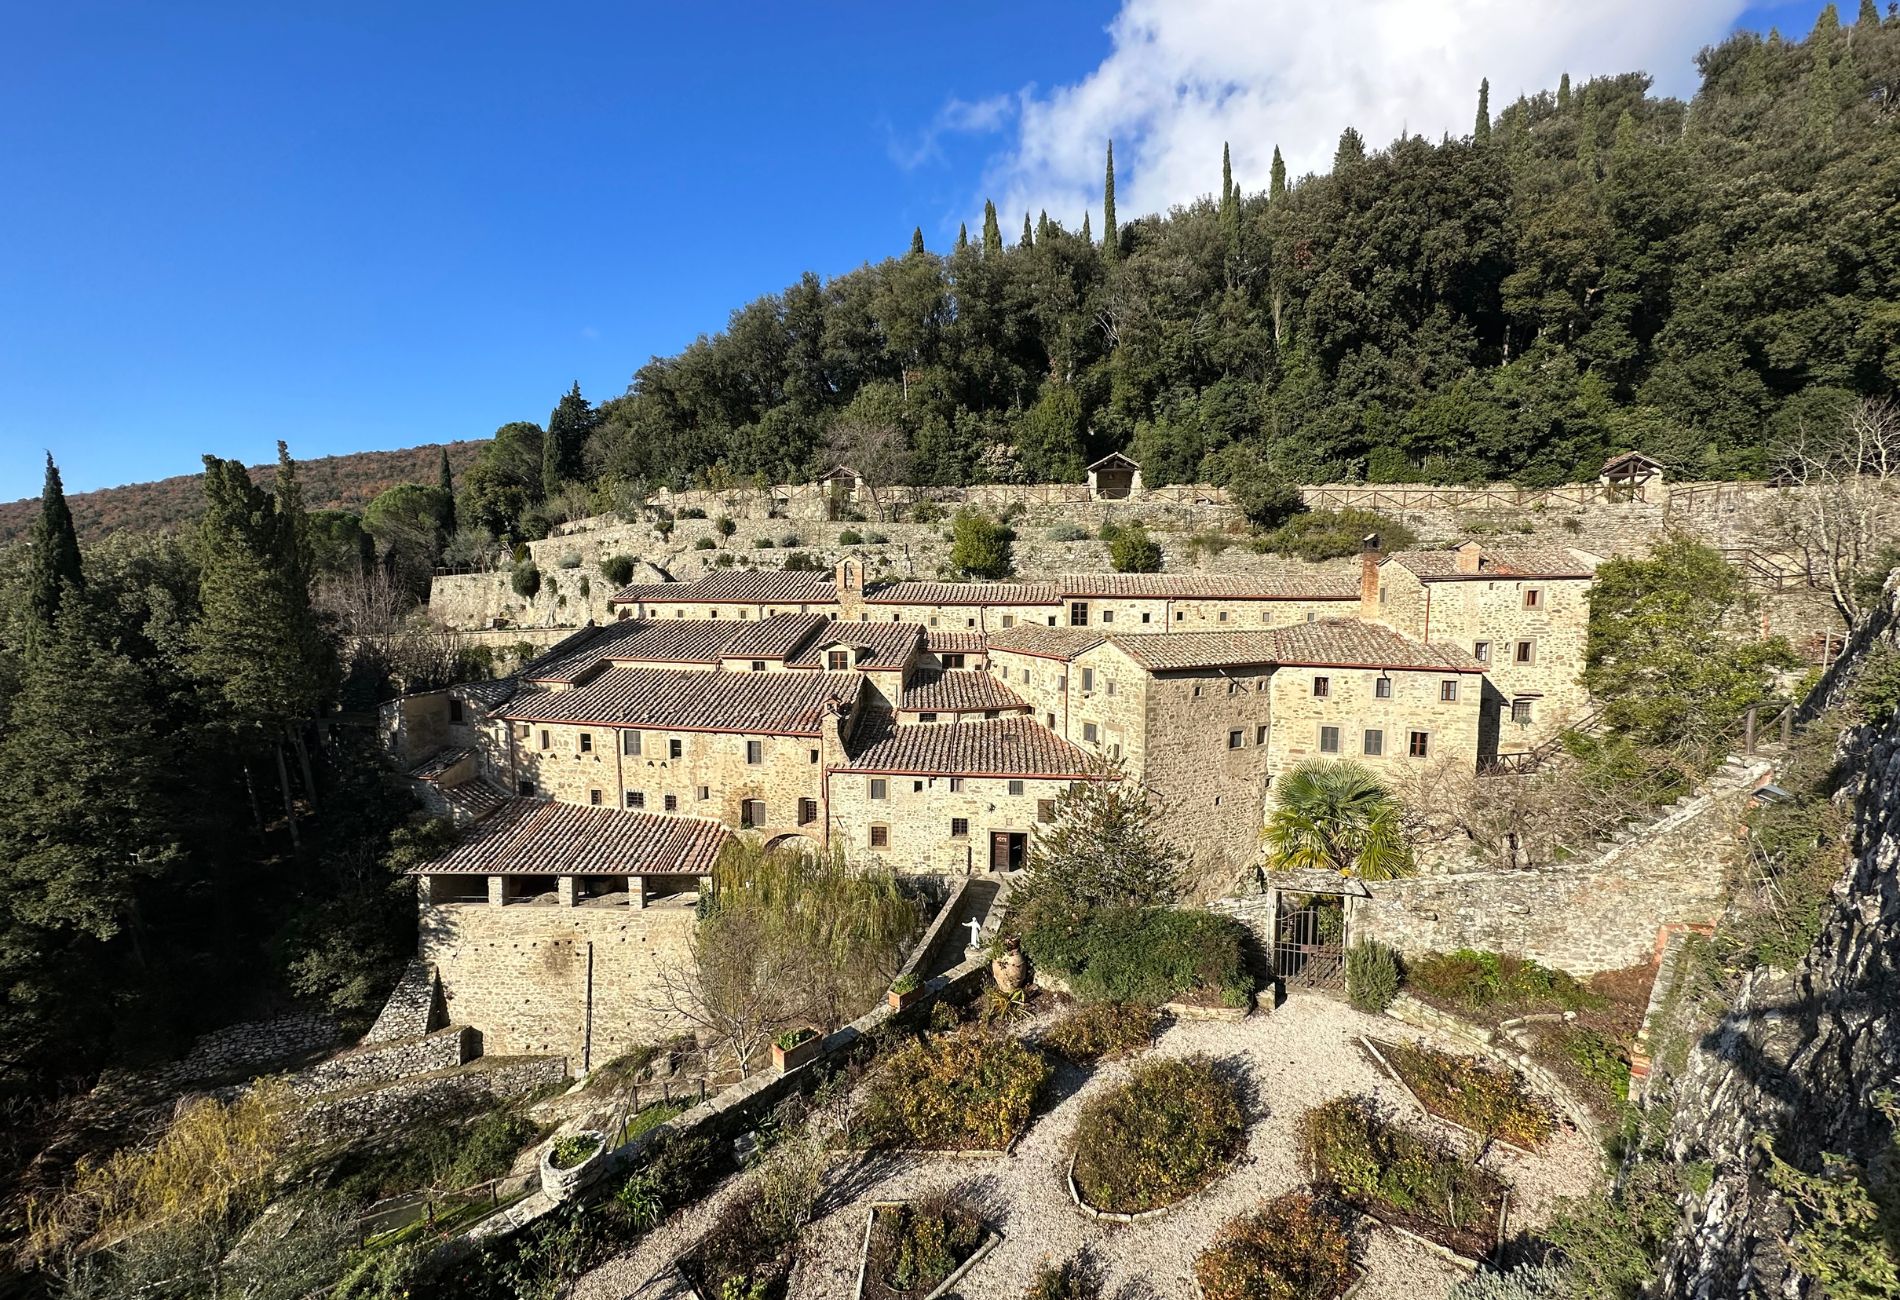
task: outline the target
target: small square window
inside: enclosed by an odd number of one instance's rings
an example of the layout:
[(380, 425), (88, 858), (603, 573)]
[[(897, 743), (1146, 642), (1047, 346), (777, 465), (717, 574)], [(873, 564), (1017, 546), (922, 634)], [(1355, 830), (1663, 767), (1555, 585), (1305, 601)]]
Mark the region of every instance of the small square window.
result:
[(741, 802), (741, 828), (748, 829), (763, 827), (767, 822), (765, 807), (763, 800), (750, 799)]
[(1106, 624), (1114, 622), (1114, 613), (1110, 610), (1104, 610), (1101, 616), (1101, 622)]
[(645, 797), (644, 792), (635, 790), (625, 790), (624, 795), (624, 806), (631, 810), (643, 809), (645, 805)]
[(1268, 725), (1262, 724), (1256, 727), (1256, 733), (1255, 744), (1259, 746), (1263, 746), (1267, 744), (1269, 733)]
[(1001, 619), (1001, 624), (1002, 628), (1007, 629), (1013, 628), (1015, 624), (1015, 615), (1004, 614)]
[(1053, 824), (1056, 819), (1057, 800), (1052, 799), (1039, 799), (1037, 803), (1037, 811), (1038, 821), (1044, 824)]
[(950, 833), (952, 838), (967, 838), (969, 834), (969, 822), (967, 818), (956, 817), (951, 819), (951, 828)]
[(683, 741), (678, 738), (669, 738), (668, 743), (668, 755), (670, 759), (680, 759), (683, 755)]
[(696, 788), (696, 800), (702, 802), (710, 800), (710, 787), (701, 785)]
[(1069, 625), (1073, 627), (1086, 627), (1089, 622), (1089, 606), (1087, 602), (1071, 602), (1069, 609)]
[(1023, 781), (1019, 779), (1008, 780), (1007, 793), (1012, 796), (1020, 796), (1024, 794), (1025, 787)]
[(517, 792), (520, 797), (532, 797), (536, 791), (535, 783), (531, 780), (522, 779), (517, 782)]
[(943, 667), (948, 670), (962, 670), (965, 666), (965, 655), (961, 653), (943, 654), (942, 659)]
[(951, 793), (959, 793), (963, 791), (964, 787), (964, 778), (960, 777), (950, 777), (948, 780), (948, 788)]
[(763, 673), (766, 669), (766, 662), (763, 660), (752, 660), (750, 663), (750, 670), (755, 673)]
[(1381, 676), (1375, 680), (1375, 698), (1382, 699), (1391, 699), (1393, 694), (1393, 682), (1391, 678), (1386, 676)]
[(1414, 758), (1425, 758), (1429, 756), (1429, 732), (1415, 730), (1408, 733), (1408, 754)]
[(1219, 612), (1217, 621), (1222, 622), (1227, 622), (1229, 618), (1229, 612), (1224, 610)]
[(1487, 641), (1476, 641), (1473, 647), (1473, 658), (1483, 664), (1489, 664), (1491, 660), (1491, 643)]
[(1312, 692), (1314, 698), (1326, 698), (1330, 696), (1330, 678), (1325, 676), (1317, 676), (1313, 679)]
[(1383, 732), (1379, 729), (1366, 729), (1362, 735), (1362, 751), (1366, 756), (1379, 757), (1383, 755)]
[(1542, 593), (1541, 588), (1525, 588), (1524, 595), (1524, 609), (1540, 609), (1542, 605)]
[(665, 812), (676, 812), (678, 809), (678, 799), (677, 795), (671, 794), (666, 794), (663, 798), (663, 807)]
[(590, 789), (588, 793), (590, 806), (601, 806), (603, 797), (602, 793), (599, 789)]
[(1511, 710), (1511, 719), (1514, 723), (1528, 724), (1533, 721), (1533, 701), (1529, 699), (1517, 699), (1512, 701)]
[(819, 749), (810, 749), (808, 752), (808, 763), (812, 764), (816, 764), (820, 762), (821, 754)]
[(827, 670), (838, 671), (848, 670), (850, 666), (850, 659), (849, 652), (841, 650), (831, 650), (826, 653)]
[(809, 825), (817, 820), (817, 800), (809, 798), (800, 798), (798, 802), (798, 825)]
[(925, 788), (925, 783), (921, 780), (913, 780), (913, 793), (922, 793)]
[(889, 848), (889, 827), (885, 825), (872, 825), (869, 829), (869, 842), (871, 848), (878, 849)]
[(1113, 679), (1109, 679), (1105, 681), (1105, 694), (1110, 697), (1116, 696), (1116, 685)]
[(1184, 621), (1185, 616), (1184, 611), (1177, 611), (1175, 613), (1175, 622)]
[(636, 730), (623, 730), (621, 734), (622, 738), (622, 753), (627, 756), (640, 756), (642, 752), (642, 740), (641, 733)]
[(1141, 619), (1142, 623), (1146, 624), (1151, 622), (1151, 612), (1142, 612)]
[(1534, 641), (1528, 640), (1521, 640), (1515, 643), (1514, 654), (1514, 662), (1521, 665), (1533, 664), (1535, 652)]
[(1440, 702), (1456, 702), (1459, 695), (1459, 684), (1456, 679), (1441, 680)]
[(1084, 741), (1088, 743), (1096, 743), (1098, 739), (1098, 728), (1095, 722), (1085, 722), (1082, 729)]
[(1244, 729), (1233, 729), (1228, 732), (1227, 746), (1230, 750), (1241, 749), (1244, 745)]
[(1340, 727), (1328, 725), (1319, 727), (1319, 749), (1321, 753), (1330, 754), (1337, 754), (1340, 749)]
[(874, 778), (869, 781), (869, 798), (873, 800), (885, 800), (888, 795), (888, 781), (883, 778)]
[(919, 722), (927, 724), (934, 723), (939, 719), (937, 713), (927, 711), (919, 713)]
[(581, 753), (592, 753), (592, 738), (591, 733), (583, 732), (579, 734), (579, 749)]
[(746, 745), (746, 761), (748, 765), (761, 765), (763, 761), (763, 746), (761, 740), (747, 740)]

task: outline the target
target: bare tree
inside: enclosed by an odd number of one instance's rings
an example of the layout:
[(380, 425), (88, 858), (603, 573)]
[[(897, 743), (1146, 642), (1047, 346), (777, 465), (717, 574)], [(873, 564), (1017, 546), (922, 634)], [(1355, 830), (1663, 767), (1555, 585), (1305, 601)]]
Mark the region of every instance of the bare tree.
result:
[(689, 941), (689, 961), (659, 967), (655, 996), (647, 1001), (647, 1009), (679, 1018), (692, 1026), (709, 1045), (723, 1052), (743, 1077), (749, 1075), (773, 1037), (796, 1022), (804, 994), (797, 981), (769, 958), (777, 948), (762, 917), (751, 909), (731, 909), (697, 925)]
[(1396, 792), (1407, 809), (1407, 829), (1416, 844), (1463, 851), (1492, 869), (1515, 869), (1548, 864), (1568, 857), (1589, 858), (1598, 842), (1609, 838), (1628, 822), (1646, 815), (1640, 801), (1620, 791), (1615, 781), (1593, 779), (1586, 764), (1566, 755), (1528, 773), (1481, 773), (1454, 759), (1437, 762), (1412, 772)]
[(886, 499), (888, 489), (911, 482), (915, 458), (908, 433), (902, 426), (891, 422), (850, 418), (836, 421), (828, 431), (828, 450), (834, 461), (855, 471), (870, 497), (879, 522), (887, 522), (889, 515)]
[(1900, 542), (1900, 409), (1889, 399), (1864, 399), (1834, 427), (1815, 431), (1803, 425), (1793, 440), (1779, 450), (1779, 479), (1788, 489), (1776, 495), (1765, 522), (1772, 537), (1803, 555), (1809, 572), (1824, 582), (1837, 611), (1851, 624), (1862, 611), (1855, 584), (1875, 564), (1882, 551)]

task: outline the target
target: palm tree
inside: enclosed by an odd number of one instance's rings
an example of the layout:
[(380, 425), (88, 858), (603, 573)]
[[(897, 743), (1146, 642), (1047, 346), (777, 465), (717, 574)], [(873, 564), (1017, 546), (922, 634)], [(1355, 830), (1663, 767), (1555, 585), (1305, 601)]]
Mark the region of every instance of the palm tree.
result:
[(1403, 835), (1401, 806), (1370, 771), (1357, 763), (1308, 760), (1285, 775), (1279, 783), (1276, 806), (1269, 817), (1264, 834), (1271, 866), (1279, 870), (1324, 869), (1372, 881), (1387, 880), (1411, 874), (1413, 867), (1410, 850)]

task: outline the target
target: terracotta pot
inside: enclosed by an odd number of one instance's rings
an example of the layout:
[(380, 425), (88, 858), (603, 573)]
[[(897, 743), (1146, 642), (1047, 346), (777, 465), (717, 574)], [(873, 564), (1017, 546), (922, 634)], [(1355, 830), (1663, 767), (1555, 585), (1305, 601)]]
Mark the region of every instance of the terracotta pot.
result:
[(925, 991), (924, 987), (920, 985), (903, 993), (893, 989), (887, 991), (887, 1002), (892, 1010), (901, 1010), (915, 1002), (922, 997)]
[(819, 1054), (823, 1041), (823, 1035), (813, 1032), (810, 1036), (788, 1049), (781, 1047), (775, 1041), (772, 1047), (772, 1056), (775, 1067), (782, 1073), (798, 1068), (815, 1059)]
[(1005, 992), (1015, 992), (1022, 989), (1028, 981), (1028, 961), (1018, 947), (1010, 947), (991, 962), (992, 976), (998, 988)]

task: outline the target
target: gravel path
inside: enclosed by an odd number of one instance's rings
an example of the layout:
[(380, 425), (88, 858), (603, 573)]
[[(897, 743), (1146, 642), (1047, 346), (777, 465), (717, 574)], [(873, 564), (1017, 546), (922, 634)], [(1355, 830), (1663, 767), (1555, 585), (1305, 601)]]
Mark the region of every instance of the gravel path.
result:
[[(1107, 1300), (1173, 1300), (1192, 1296), (1192, 1260), (1226, 1221), (1262, 1200), (1300, 1185), (1294, 1125), (1306, 1110), (1344, 1093), (1368, 1091), (1427, 1123), (1407, 1094), (1366, 1059), (1356, 1040), (1364, 1032), (1387, 1039), (1428, 1037), (1386, 1018), (1365, 1016), (1330, 998), (1301, 995), (1272, 1013), (1237, 1023), (1179, 1023), (1163, 1033), (1152, 1055), (1203, 1053), (1243, 1061), (1255, 1091), (1246, 1154), (1230, 1174), (1157, 1221), (1117, 1226), (1088, 1219), (1075, 1210), (1066, 1190), (1067, 1143), (1084, 1097), (1125, 1077), (1128, 1063), (1110, 1063), (1090, 1072), (1063, 1066), (1052, 1085), (1058, 1102), (1038, 1115), (1011, 1157), (983, 1159), (853, 1156), (835, 1166), (825, 1208), (804, 1235), (790, 1293), (793, 1300), (842, 1300), (852, 1294), (868, 1199), (904, 1199), (933, 1188), (968, 1184), (1006, 1237), (960, 1284), (963, 1300), (1016, 1300), (1042, 1261), (1061, 1260), (1086, 1247), (1099, 1265)], [(693, 1243), (734, 1188), (730, 1185), (580, 1281), (578, 1300), (681, 1300), (689, 1294), (674, 1281), (669, 1262)], [(1485, 1160), (1514, 1183), (1512, 1228), (1547, 1220), (1555, 1197), (1585, 1193), (1601, 1178), (1598, 1152), (1589, 1138), (1564, 1130), (1534, 1157), (1495, 1148)], [(1378, 1229), (1366, 1240), (1359, 1300), (1420, 1300), (1441, 1296), (1462, 1270), (1394, 1233)]]

